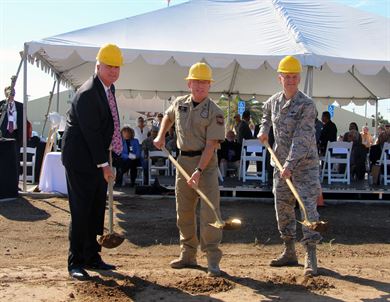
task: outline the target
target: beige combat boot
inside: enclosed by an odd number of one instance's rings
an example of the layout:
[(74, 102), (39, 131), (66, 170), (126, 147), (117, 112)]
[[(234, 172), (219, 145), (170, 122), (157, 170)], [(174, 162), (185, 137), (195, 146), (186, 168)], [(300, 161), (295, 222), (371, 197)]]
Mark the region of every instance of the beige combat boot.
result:
[(220, 261), (222, 257), (222, 253), (220, 250), (216, 250), (218, 251), (208, 252), (207, 256), (208, 266), (208, 274), (206, 274), (210, 277), (217, 277), (221, 276), (221, 271), (219, 265)]
[(284, 245), (285, 247), (282, 253), (278, 258), (271, 260), (270, 265), (271, 266), (275, 267), (290, 266), (294, 266), (298, 264), (298, 262), (295, 249), (295, 244), (294, 240), (287, 240), (289, 241), (284, 241)]
[(313, 243), (305, 245), (306, 252), (305, 256), (304, 271), (304, 276), (313, 276), (317, 275), (317, 265), (316, 248), (316, 244), (311, 244)]
[(196, 255), (190, 255), (182, 252), (179, 257), (180, 258), (175, 259), (172, 261), (170, 263), (171, 268), (178, 269), (187, 268), (196, 267), (197, 265)]

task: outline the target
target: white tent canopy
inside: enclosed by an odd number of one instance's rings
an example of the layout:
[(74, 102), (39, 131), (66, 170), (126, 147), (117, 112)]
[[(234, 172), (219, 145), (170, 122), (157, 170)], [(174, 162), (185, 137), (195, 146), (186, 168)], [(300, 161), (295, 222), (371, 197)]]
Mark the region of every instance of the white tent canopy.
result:
[(276, 80), (276, 66), (284, 55), (295, 55), (300, 59), (309, 75), (308, 90), (313, 97), (330, 102), (337, 100), (341, 105), (353, 101), (360, 104), (368, 99), (374, 102), (378, 99), (390, 98), (390, 19), (324, 0), (244, 0), (240, 1), (196, 0), (152, 12), (27, 43), (30, 62), (35, 62), (48, 72), (52, 72), (61, 78), (63, 82), (77, 88), (93, 73), (97, 51), (104, 43), (116, 43), (124, 52), (125, 64), (121, 70), (121, 76), (116, 85), (123, 95), (140, 94), (148, 98), (158, 95), (162, 99), (188, 91), (184, 79), (190, 65), (199, 60), (206, 60), (213, 68), (215, 82), (211, 90), (217, 97), (222, 93), (263, 97), (271, 95), (280, 89)]

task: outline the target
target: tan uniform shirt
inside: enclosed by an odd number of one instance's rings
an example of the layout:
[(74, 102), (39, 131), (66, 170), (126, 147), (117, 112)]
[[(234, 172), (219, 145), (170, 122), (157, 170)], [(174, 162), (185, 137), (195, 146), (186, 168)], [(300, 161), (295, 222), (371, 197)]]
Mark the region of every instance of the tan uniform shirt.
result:
[(177, 138), (177, 144), (178, 148), (184, 151), (193, 151), (204, 150), (207, 140), (217, 140), (220, 142), (224, 141), (225, 135), (223, 111), (212, 100), (208, 98), (200, 103), (195, 108), (193, 105), (192, 99), (190, 95), (185, 95), (177, 98), (169, 108), (167, 109), (166, 114), (171, 122), (175, 123)]

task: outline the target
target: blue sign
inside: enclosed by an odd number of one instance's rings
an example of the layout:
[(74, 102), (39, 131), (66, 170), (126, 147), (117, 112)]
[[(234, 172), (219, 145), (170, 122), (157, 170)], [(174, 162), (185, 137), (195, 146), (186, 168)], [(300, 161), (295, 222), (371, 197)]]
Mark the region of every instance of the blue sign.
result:
[(333, 118), (334, 116), (334, 110), (335, 106), (333, 105), (328, 105), (328, 112), (330, 113), (330, 117)]
[(245, 110), (245, 101), (239, 101), (238, 104), (238, 112), (241, 116)]

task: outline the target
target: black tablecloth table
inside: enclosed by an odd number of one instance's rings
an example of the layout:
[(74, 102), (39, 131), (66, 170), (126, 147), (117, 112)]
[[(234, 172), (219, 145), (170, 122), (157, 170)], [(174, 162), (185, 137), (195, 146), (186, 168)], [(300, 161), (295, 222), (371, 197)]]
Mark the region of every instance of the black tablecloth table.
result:
[(7, 198), (13, 198), (18, 196), (18, 183), (17, 162), (16, 149), (16, 141), (13, 139), (0, 139), (0, 199)]

